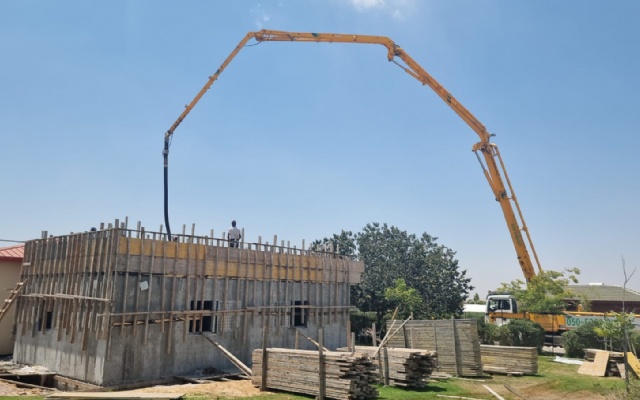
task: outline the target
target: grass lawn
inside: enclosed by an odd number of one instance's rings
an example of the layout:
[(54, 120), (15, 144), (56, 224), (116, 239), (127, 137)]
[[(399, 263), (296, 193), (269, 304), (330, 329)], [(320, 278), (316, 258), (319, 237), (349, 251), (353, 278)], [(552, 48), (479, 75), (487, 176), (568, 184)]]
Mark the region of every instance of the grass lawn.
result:
[[(514, 377), (501, 375), (487, 376), (467, 380), (454, 378), (429, 382), (426, 388), (419, 390), (410, 390), (392, 387), (378, 387), (380, 393), (379, 400), (396, 400), (429, 399), (448, 400), (438, 395), (467, 397), (477, 399), (496, 399), (482, 385), (487, 385), (507, 400), (519, 400), (518, 394), (529, 400), (539, 399), (552, 400), (613, 400), (624, 399), (624, 380), (616, 377), (602, 378), (577, 374), (578, 365), (569, 365), (553, 362), (554, 356), (540, 356), (538, 360), (539, 364), (539, 373), (535, 376)], [(271, 392), (252, 397), (246, 397), (242, 399), (261, 400), (308, 400), (314, 397), (284, 393), (275, 393)], [(213, 395), (207, 396), (197, 395), (185, 396), (190, 400), (231, 400), (232, 398)], [(44, 398), (38, 397), (14, 396), (16, 397), (2, 397), (2, 399), (39, 400)], [(635, 382), (636, 390), (628, 399), (640, 399), (637, 382)], [(508, 387), (514, 390), (517, 394), (509, 391)]]
[(0, 399), (5, 400), (42, 400), (46, 398), (39, 396), (38, 396), (0, 396)]
[[(539, 373), (535, 376), (525, 376), (517, 377), (498, 375), (481, 377), (468, 380), (460, 379), (453, 379), (434, 381), (429, 383), (426, 388), (419, 390), (410, 390), (392, 387), (379, 387), (380, 399), (387, 400), (433, 399), (447, 400), (437, 395), (458, 396), (479, 399), (496, 399), (482, 385), (486, 385), (508, 400), (519, 400), (518, 394), (528, 399), (564, 399), (569, 400), (624, 399), (624, 380), (616, 377), (602, 378), (577, 374), (578, 366), (553, 362), (554, 356), (539, 356)], [(287, 400), (312, 399), (308, 396), (298, 396), (285, 393), (271, 393), (245, 399), (254, 400)], [(231, 400), (223, 397), (203, 397), (188, 397), (188, 399), (209, 400)], [(505, 385), (516, 391), (517, 395), (508, 390)]]

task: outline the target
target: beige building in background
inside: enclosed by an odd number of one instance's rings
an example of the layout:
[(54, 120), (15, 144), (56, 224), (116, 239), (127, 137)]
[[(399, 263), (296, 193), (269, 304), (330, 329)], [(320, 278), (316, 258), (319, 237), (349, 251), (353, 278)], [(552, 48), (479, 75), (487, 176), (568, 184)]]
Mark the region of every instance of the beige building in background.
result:
[[(0, 304), (4, 304), (4, 300), (10, 296), (10, 291), (14, 289), (19, 280), (21, 266), (24, 256), (24, 245), (7, 247), (0, 248)], [(13, 327), (16, 301), (15, 300), (0, 322), (0, 355), (8, 355), (13, 353), (14, 343)]]

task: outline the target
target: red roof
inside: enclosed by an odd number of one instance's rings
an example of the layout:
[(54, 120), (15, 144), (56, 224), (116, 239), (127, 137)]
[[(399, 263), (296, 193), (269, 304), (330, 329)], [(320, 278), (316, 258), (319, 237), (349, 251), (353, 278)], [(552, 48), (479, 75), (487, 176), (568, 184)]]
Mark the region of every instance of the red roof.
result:
[(24, 257), (24, 245), (18, 245), (14, 246), (0, 248), (0, 261), (22, 261)]

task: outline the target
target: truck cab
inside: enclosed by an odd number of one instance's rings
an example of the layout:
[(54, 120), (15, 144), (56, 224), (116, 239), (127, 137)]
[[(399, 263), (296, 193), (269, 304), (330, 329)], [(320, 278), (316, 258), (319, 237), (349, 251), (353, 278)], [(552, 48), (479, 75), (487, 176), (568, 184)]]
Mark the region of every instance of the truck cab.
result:
[[(512, 295), (504, 294), (491, 294), (487, 297), (485, 315), (485, 321), (500, 326), (509, 322), (509, 319), (512, 319), (514, 314), (518, 313), (518, 308), (516, 300)], [(504, 315), (503, 319), (503, 313), (508, 315)], [(492, 318), (489, 318), (491, 314)]]
[(517, 303), (514, 297), (510, 295), (489, 295), (487, 298), (487, 304), (486, 315), (490, 312), (499, 312), (501, 311), (505, 313), (517, 313)]

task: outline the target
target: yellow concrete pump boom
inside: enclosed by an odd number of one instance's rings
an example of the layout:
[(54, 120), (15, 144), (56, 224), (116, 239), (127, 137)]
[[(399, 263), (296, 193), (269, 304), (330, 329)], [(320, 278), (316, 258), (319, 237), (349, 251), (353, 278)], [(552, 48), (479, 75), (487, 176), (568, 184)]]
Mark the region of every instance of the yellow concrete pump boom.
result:
[[(538, 258), (520, 208), (497, 147), (490, 139), (494, 135), (489, 133), (483, 124), (479, 121), (439, 83), (399, 46), (394, 43), (390, 38), (381, 36), (323, 33), (303, 33), (266, 30), (255, 32), (249, 32), (239, 43), (191, 102), (165, 134), (164, 157), (165, 187), (165, 221), (169, 238), (171, 237), (168, 218), (168, 204), (167, 175), (169, 146), (174, 131), (216, 80), (242, 48), (253, 38), (258, 42), (277, 41), (373, 44), (381, 45), (387, 48), (387, 58), (424, 85), (428, 85), (442, 100), (475, 131), (481, 140), (472, 147), (478, 159), (496, 200), (500, 203), (516, 252), (519, 264), (527, 281), (536, 275), (532, 262), (521, 232), (525, 233), (539, 271), (542, 271)], [(502, 171), (509, 188), (508, 193), (500, 172)], [(511, 202), (516, 206), (519, 219), (515, 215)], [(405, 65), (398, 63), (395, 58), (402, 60)], [(479, 154), (484, 158), (484, 164)]]

